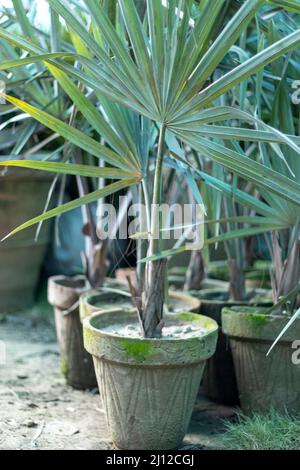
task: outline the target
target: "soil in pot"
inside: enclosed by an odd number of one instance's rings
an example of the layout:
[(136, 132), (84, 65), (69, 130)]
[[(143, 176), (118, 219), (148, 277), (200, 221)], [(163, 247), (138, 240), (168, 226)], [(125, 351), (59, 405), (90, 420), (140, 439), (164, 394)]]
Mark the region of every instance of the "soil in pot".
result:
[[(121, 289), (105, 287), (101, 290), (93, 290), (83, 293), (80, 298), (80, 317), (82, 321), (87, 317), (97, 312), (119, 309), (129, 310), (130, 311), (134, 308), (132, 303), (130, 294), (123, 285)], [(168, 305), (169, 313), (174, 313), (182, 311), (199, 312), (200, 300), (189, 295), (178, 292), (170, 291), (169, 294), (169, 301)]]
[(66, 379), (67, 383), (74, 388), (83, 390), (97, 388), (97, 383), (92, 358), (85, 349), (83, 345), (83, 332), (79, 314), (79, 297), (86, 288), (85, 278), (82, 276), (71, 277), (59, 276), (52, 276), (48, 282), (48, 301), (54, 308), (56, 329), (61, 358), (61, 370)]
[[(36, 227), (32, 227), (19, 233), (0, 244), (0, 311), (6, 313), (28, 308), (33, 305), (37, 284), (45, 253), (50, 239), (51, 223), (48, 221), (43, 224), (41, 232), (37, 241), (35, 241)], [(0, 239), (21, 224), (42, 212), (52, 180), (51, 176), (42, 173), (19, 169), (9, 169), (5, 175), (1, 176), (0, 193)]]
[(200, 384), (205, 362), (214, 352), (217, 338), (218, 326), (214, 321), (205, 317), (189, 313), (165, 315), (167, 336), (159, 339), (144, 339), (137, 335), (137, 315), (135, 311), (116, 310), (97, 314), (84, 320), (84, 343), (88, 351), (93, 355), (97, 377), (109, 430), (113, 443), (118, 449), (135, 450), (164, 450), (173, 449), (180, 445), (187, 430)]
[(209, 290), (195, 291), (191, 292), (192, 295), (200, 298), (201, 303), (200, 310), (202, 314), (214, 319), (218, 323), (220, 331), (219, 332), (218, 341), (215, 355), (207, 362), (203, 377), (203, 390), (206, 396), (212, 400), (218, 403), (230, 406), (234, 406), (239, 405), (239, 396), (232, 354), (229, 342), (226, 336), (222, 333), (221, 326), (221, 314), (224, 307), (228, 307), (236, 305), (244, 305), (250, 303), (254, 305), (267, 305), (271, 304), (271, 294), (267, 291), (259, 289), (247, 290), (247, 300), (239, 302), (230, 301), (229, 296), (228, 289), (207, 289)]
[(300, 338), (300, 319), (297, 319), (293, 325), (286, 333), (268, 356), (265, 355), (290, 318), (284, 315), (278, 316), (266, 315), (263, 308), (247, 307), (224, 308), (222, 315), (223, 332), (229, 337), (235, 368), (242, 410), (246, 413), (256, 412), (268, 412), (271, 408), (281, 411), (298, 414), (300, 410), (300, 366), (293, 361), (293, 342)]

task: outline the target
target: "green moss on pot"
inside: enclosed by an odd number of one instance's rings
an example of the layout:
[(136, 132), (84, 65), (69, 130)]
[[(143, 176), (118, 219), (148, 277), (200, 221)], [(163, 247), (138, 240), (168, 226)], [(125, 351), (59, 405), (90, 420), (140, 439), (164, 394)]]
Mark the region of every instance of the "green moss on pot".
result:
[(247, 319), (251, 324), (254, 327), (258, 329), (262, 328), (263, 327), (269, 322), (270, 317), (271, 316), (260, 313), (253, 313), (247, 315)]
[(134, 358), (137, 362), (141, 362), (141, 363), (150, 357), (153, 353), (154, 352), (151, 343), (145, 340), (135, 339), (125, 339), (120, 342), (121, 347), (125, 350), (130, 357)]
[(199, 323), (199, 315), (191, 313), (178, 313), (180, 314), (176, 314), (176, 318), (183, 321), (189, 322), (193, 322), (198, 321)]
[(60, 370), (63, 376), (67, 379), (68, 377), (69, 372), (69, 368), (67, 360), (65, 357), (61, 357), (60, 364)]

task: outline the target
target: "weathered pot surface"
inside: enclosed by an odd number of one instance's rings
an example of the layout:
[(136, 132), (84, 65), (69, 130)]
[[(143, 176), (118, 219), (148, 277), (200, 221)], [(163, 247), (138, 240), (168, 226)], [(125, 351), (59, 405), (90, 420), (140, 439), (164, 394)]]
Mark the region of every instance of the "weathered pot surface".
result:
[(206, 396), (215, 402), (231, 406), (239, 405), (239, 396), (232, 354), (228, 338), (221, 332), (221, 313), (223, 308), (240, 305), (246, 305), (250, 303), (271, 304), (271, 299), (268, 298), (269, 292), (261, 289), (251, 289), (247, 290), (247, 298), (243, 301), (235, 301), (229, 300), (229, 294), (228, 289), (222, 289), (217, 288), (190, 292), (195, 297), (199, 297), (201, 302), (200, 311), (202, 314), (214, 319), (220, 327), (216, 351), (214, 355), (207, 363), (203, 377), (203, 390)]
[(112, 327), (137, 323), (137, 311), (116, 310), (103, 313), (98, 313), (84, 320), (84, 343), (87, 350), (93, 355), (95, 368), (109, 430), (114, 445), (119, 449), (136, 450), (164, 450), (176, 448), (181, 442), (187, 430), (198, 391), (201, 378), (206, 360), (214, 353), (217, 339), (217, 324), (209, 318), (190, 313), (172, 314), (165, 316), (166, 325), (182, 328), (192, 325), (199, 330), (199, 335), (182, 339), (145, 339), (140, 337), (122, 336), (111, 330)]
[[(0, 244), (0, 312), (7, 313), (25, 309), (33, 306), (38, 281), (45, 254), (51, 237), (51, 221), (44, 221), (38, 240), (35, 240), (36, 227), (30, 227), (14, 235)], [(32, 171), (19, 168), (10, 168), (1, 176), (0, 193), (0, 239), (27, 220), (42, 212), (47, 198), (52, 179), (46, 172)]]
[(77, 389), (94, 389), (97, 385), (92, 358), (85, 350), (83, 344), (83, 335), (82, 326), (79, 316), (79, 298), (81, 294), (86, 288), (86, 281), (84, 276), (67, 277), (65, 276), (54, 276), (48, 279), (48, 301), (54, 307), (56, 328), (57, 336), (60, 349), (61, 361), (61, 370), (68, 384)]
[(293, 342), (300, 337), (300, 319), (296, 320), (292, 327), (288, 330), (268, 356), (266, 356), (269, 349), (289, 320), (288, 316), (264, 314), (265, 308), (246, 307), (223, 308), (222, 318), (223, 332), (229, 336), (235, 367), (242, 409), (247, 413), (255, 411), (266, 412), (273, 408), (277, 410), (300, 413), (300, 366), (292, 361), (294, 351)]

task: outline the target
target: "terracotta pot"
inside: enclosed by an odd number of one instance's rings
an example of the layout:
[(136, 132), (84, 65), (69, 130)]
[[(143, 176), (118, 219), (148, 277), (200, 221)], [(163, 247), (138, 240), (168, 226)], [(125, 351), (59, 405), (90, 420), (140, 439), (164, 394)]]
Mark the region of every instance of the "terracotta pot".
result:
[(199, 336), (182, 339), (150, 339), (123, 337), (104, 329), (119, 324), (127, 325), (136, 322), (137, 313), (120, 310), (103, 313), (97, 313), (84, 321), (84, 341), (86, 349), (93, 355), (98, 382), (111, 438), (117, 449), (135, 450), (164, 450), (173, 449), (180, 445), (186, 433), (194, 406), (206, 360), (214, 353), (217, 337), (217, 325), (212, 319), (189, 313), (165, 315), (165, 322), (180, 328), (192, 324), (199, 327)]
[[(50, 240), (51, 223), (47, 221), (43, 224), (39, 239), (35, 242), (36, 225), (17, 234), (0, 244), (0, 312), (12, 312), (22, 309), (31, 307), (34, 301), (35, 291), (47, 246)], [(4, 236), (21, 224), (39, 214), (43, 211), (51, 181), (49, 175), (38, 172), (30, 172), (18, 169), (10, 170), (6, 175), (0, 177), (0, 238)]]
[(287, 323), (289, 317), (283, 316), (264, 315), (264, 310), (253, 307), (236, 307), (223, 309), (222, 317), (223, 331), (229, 338), (234, 361), (237, 380), (242, 410), (247, 413), (256, 412), (268, 412), (271, 408), (281, 411), (287, 411), (291, 413), (300, 413), (300, 369), (298, 361), (292, 359), (296, 349), (292, 349), (294, 341), (300, 338), (300, 319), (296, 320), (293, 325), (285, 334), (270, 354), (266, 356), (269, 349)]
[[(82, 321), (87, 317), (97, 312), (100, 312), (118, 309), (123, 309), (127, 311), (134, 309), (129, 292), (123, 288), (125, 295), (117, 289), (112, 288), (111, 290), (104, 288), (101, 290), (91, 290), (82, 294), (80, 298), (80, 317)], [(170, 291), (169, 294), (169, 303), (168, 307), (170, 312), (186, 311), (187, 312), (199, 312), (200, 300), (189, 295), (178, 292)]]
[(235, 373), (231, 349), (227, 337), (221, 332), (221, 316), (223, 308), (239, 305), (247, 305), (251, 301), (253, 305), (271, 305), (271, 293), (264, 290), (256, 289), (248, 291), (248, 300), (238, 302), (228, 300), (229, 295), (227, 289), (209, 289), (196, 292), (191, 292), (191, 295), (199, 297), (201, 302), (200, 311), (202, 314), (214, 319), (218, 323), (220, 331), (219, 332), (218, 341), (215, 355), (208, 361), (203, 378), (203, 389), (206, 396), (215, 402), (226, 405), (234, 406), (239, 404), (239, 395)]
[(54, 307), (56, 328), (57, 336), (60, 349), (61, 361), (61, 370), (68, 384), (77, 389), (94, 389), (97, 385), (92, 358), (83, 347), (83, 333), (82, 326), (79, 315), (79, 298), (86, 288), (85, 279), (83, 276), (70, 277), (62, 276), (54, 276), (48, 279), (48, 301)]

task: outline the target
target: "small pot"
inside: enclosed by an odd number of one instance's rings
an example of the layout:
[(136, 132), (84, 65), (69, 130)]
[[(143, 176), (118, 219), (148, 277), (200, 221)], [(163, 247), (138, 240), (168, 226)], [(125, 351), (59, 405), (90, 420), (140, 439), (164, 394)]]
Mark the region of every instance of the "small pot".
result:
[[(31, 308), (34, 303), (37, 285), (40, 277), (40, 273), (49, 242), (51, 238), (51, 231), (52, 223), (48, 220), (43, 223), (42, 229), (38, 241), (35, 240), (36, 227), (31, 227), (0, 243), (0, 313), (8, 313)], [(0, 239), (25, 221), (32, 218), (43, 211), (53, 176), (48, 173), (19, 168), (9, 168), (6, 172), (1, 174), (0, 195)]]
[(137, 311), (116, 310), (97, 314), (84, 320), (84, 343), (87, 350), (93, 355), (95, 368), (111, 439), (118, 449), (131, 450), (166, 450), (178, 447), (186, 434), (198, 391), (205, 362), (214, 353), (217, 339), (218, 326), (214, 321), (205, 317), (189, 313), (165, 315), (166, 323), (180, 328), (191, 324), (199, 326), (199, 336), (182, 339), (146, 339), (120, 336), (104, 329), (118, 325), (127, 325), (137, 322)]
[[(87, 317), (97, 312), (100, 312), (118, 309), (123, 309), (130, 312), (134, 308), (131, 301), (131, 296), (128, 291), (125, 290), (123, 285), (123, 293), (118, 292), (118, 289), (111, 288), (111, 290), (106, 287), (101, 290), (91, 290), (82, 294), (80, 298), (80, 317), (82, 322)], [(199, 312), (200, 300), (189, 295), (178, 292), (170, 291), (169, 294), (169, 303), (168, 307), (170, 313), (175, 313), (179, 311)]]
[(97, 383), (92, 358), (85, 350), (83, 344), (83, 337), (82, 326), (79, 315), (79, 298), (85, 289), (85, 280), (84, 276), (69, 277), (61, 276), (54, 276), (49, 278), (48, 283), (48, 301), (54, 308), (56, 329), (58, 341), (60, 349), (61, 365), (61, 370), (66, 379), (67, 383), (75, 389), (92, 389), (97, 387)]
[(218, 341), (215, 355), (207, 362), (203, 377), (203, 390), (206, 396), (212, 400), (218, 403), (230, 406), (234, 406), (239, 405), (239, 395), (235, 373), (231, 349), (227, 337), (221, 332), (221, 315), (223, 307), (228, 307), (240, 305), (246, 305), (250, 302), (254, 305), (267, 305), (271, 304), (271, 297), (268, 299), (268, 291), (256, 289), (257, 290), (249, 290), (247, 296), (249, 300), (241, 301), (230, 301), (229, 296), (228, 289), (210, 289), (199, 291), (192, 291), (191, 294), (200, 298), (201, 305), (200, 310), (202, 314), (214, 319), (218, 323), (220, 331), (219, 330)]
[(293, 342), (300, 337), (300, 319), (296, 320), (292, 327), (287, 331), (268, 356), (265, 356), (272, 344), (286, 325), (288, 320), (287, 316), (264, 315), (264, 309), (252, 307), (223, 308), (222, 317), (223, 332), (229, 337), (235, 368), (242, 410), (246, 413), (257, 412), (267, 412), (272, 408), (281, 411), (286, 411), (290, 413), (300, 413), (300, 367), (293, 360), (294, 349)]
[(90, 290), (83, 293), (80, 297), (80, 304), (79, 309), (81, 322), (88, 317), (96, 313), (113, 311), (118, 310), (130, 311), (134, 310), (131, 300), (130, 294), (128, 292), (120, 293), (113, 287), (111, 290), (106, 288), (97, 290)]

